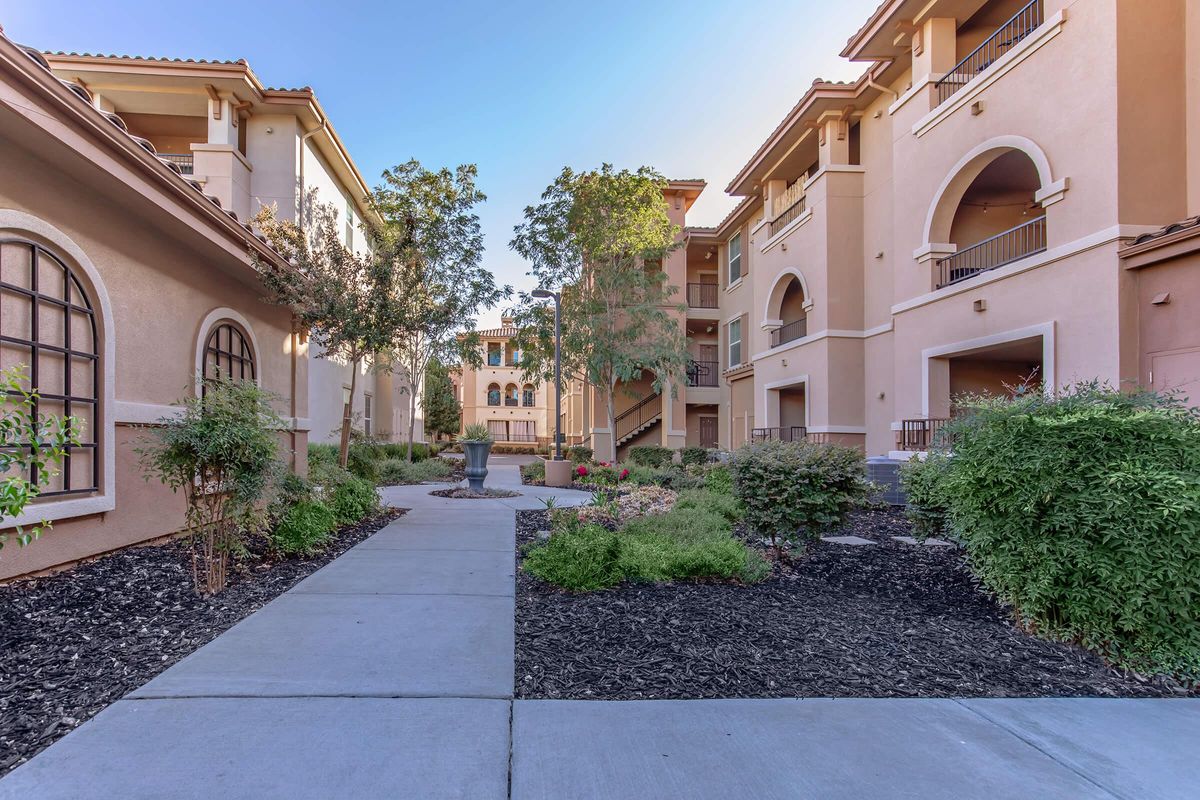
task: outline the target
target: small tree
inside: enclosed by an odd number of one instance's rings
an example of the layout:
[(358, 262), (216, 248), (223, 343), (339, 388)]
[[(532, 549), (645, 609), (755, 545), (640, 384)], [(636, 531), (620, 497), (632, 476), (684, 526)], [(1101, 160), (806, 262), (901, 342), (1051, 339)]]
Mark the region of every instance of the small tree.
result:
[(154, 477), (176, 492), (183, 491), (186, 502), (186, 523), (191, 535), (193, 580), (198, 593), (211, 596), (226, 585), (229, 558), (244, 548), (243, 534), (261, 527), (265, 515), (260, 502), (280, 465), (276, 458), (278, 444), (277, 433), (284, 425), (270, 406), (270, 395), (251, 382), (220, 378), (207, 381), (203, 395), (180, 400), (181, 414), (161, 419), (136, 448), (147, 480)]
[(417, 387), (432, 360), (459, 360), (472, 365), (481, 363), (478, 335), (472, 330), (475, 314), (493, 306), (512, 294), (509, 286), (497, 287), (492, 273), (481, 267), (483, 239), (475, 206), (487, 198), (476, 186), (477, 167), (463, 164), (453, 172), (446, 168), (432, 172), (413, 159), (383, 173), (383, 183), (375, 189), (370, 200), (384, 223), (374, 234), (379, 259), (388, 261), (385, 318), (380, 327), (390, 339), (386, 349), (409, 376), (412, 387), (409, 397), (408, 461), (411, 457), (418, 400)]
[(455, 396), (448, 368), (439, 359), (432, 359), (426, 370), (424, 384), (423, 408), (426, 428), (436, 434), (454, 434), (459, 431), (461, 420), (461, 405)]
[(391, 262), (374, 254), (358, 255), (345, 246), (342, 229), (332, 206), (319, 203), (314, 192), (309, 195), (303, 226), (277, 217), (274, 207), (264, 207), (255, 218), (256, 224), (288, 264), (260, 259), (252, 249), (251, 254), (254, 265), (268, 291), (271, 302), (289, 307), (300, 325), (309, 331), (312, 341), (324, 350), (319, 357), (343, 359), (352, 367), (349, 398), (344, 402), (340, 438), (339, 463), (344, 467), (347, 462), (352, 422), (352, 411), (359, 373), (364, 363), (373, 363), (376, 355), (387, 350), (391, 340), (389, 322), (394, 316), (381, 289), (390, 284)]
[[(664, 194), (666, 179), (650, 168), (616, 171), (607, 163), (598, 170), (578, 174), (567, 167), (545, 191), (538, 205), (525, 208), (525, 222), (517, 226), (510, 246), (528, 261), (540, 288), (561, 288), (562, 361), (564, 379), (584, 380), (598, 388), (603, 397), (611, 443), (607, 457), (615, 460), (615, 396), (619, 383), (639, 378), (645, 369), (653, 372), (656, 391), (674, 388), (669, 378), (685, 373), (688, 361), (686, 337), (679, 319), (670, 312), (683, 309), (670, 300), (676, 288), (668, 283), (661, 267), (668, 255), (680, 246), (678, 227), (669, 220)], [(554, 355), (553, 316), (544, 304), (525, 294), (516, 313), (517, 341), (527, 376), (545, 380), (552, 379)]]
[(744, 518), (751, 530), (770, 539), (778, 554), (782, 555), (782, 541), (816, 540), (824, 530), (840, 525), (853, 506), (866, 496), (865, 465), (863, 457), (857, 450), (841, 446), (770, 440), (746, 445), (736, 450), (730, 462), (735, 493), (745, 508)]
[[(70, 446), (79, 444), (83, 428), (82, 421), (70, 416), (61, 417), (37, 413), (39, 394), (27, 388), (28, 374), (23, 364), (0, 373), (0, 389), (3, 393), (3, 405), (0, 409), (0, 476), (0, 522), (17, 518), (34, 498), (50, 483)], [(45, 520), (30, 526), (15, 525), (14, 539), (22, 546), (29, 544), (52, 525)], [(5, 544), (10, 534), (0, 532), (0, 549)]]

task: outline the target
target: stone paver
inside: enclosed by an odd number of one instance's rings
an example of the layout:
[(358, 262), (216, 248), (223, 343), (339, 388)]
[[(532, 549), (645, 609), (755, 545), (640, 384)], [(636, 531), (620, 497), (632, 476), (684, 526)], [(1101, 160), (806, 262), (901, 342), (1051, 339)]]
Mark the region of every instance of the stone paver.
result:
[[(489, 475), (489, 485), (521, 490), (522, 496), (503, 500), (456, 500), (429, 496), (432, 485), (383, 489), (384, 501), (413, 510), (0, 780), (0, 800), (78, 798), (153, 799), (468, 798), (562, 798), (731, 800), (912, 798), (922, 800), (1003, 798), (1160, 800), (1194, 798), (1200, 775), (1194, 753), (1200, 737), (1200, 701), (804, 699), (616, 702), (512, 701), (514, 509), (543, 507), (539, 499), (554, 495), (560, 504), (588, 502), (586, 493), (521, 486), (516, 467), (500, 465)], [(859, 537), (830, 537), (848, 544), (874, 544)]]
[(891, 536), (893, 540), (906, 544), (916, 546), (949, 547), (955, 547), (954, 543), (939, 538), (931, 537), (922, 541), (910, 536)]
[(823, 541), (838, 544), (850, 546), (862, 546), (875, 545), (876, 541), (852, 535), (840, 535), (838, 536), (829, 536), (821, 537)]

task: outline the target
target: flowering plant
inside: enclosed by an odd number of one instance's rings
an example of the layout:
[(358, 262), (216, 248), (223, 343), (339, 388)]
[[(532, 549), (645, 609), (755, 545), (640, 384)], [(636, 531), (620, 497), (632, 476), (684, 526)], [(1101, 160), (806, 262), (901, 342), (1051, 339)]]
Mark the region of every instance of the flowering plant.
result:
[(580, 477), (586, 477), (589, 473), (589, 472), (586, 466), (581, 464), (576, 469), (576, 474)]

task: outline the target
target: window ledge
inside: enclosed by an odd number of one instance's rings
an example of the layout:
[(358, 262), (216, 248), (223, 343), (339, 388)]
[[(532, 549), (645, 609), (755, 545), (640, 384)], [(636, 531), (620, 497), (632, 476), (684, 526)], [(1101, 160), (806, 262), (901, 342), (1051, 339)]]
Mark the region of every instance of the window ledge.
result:
[(732, 291), (736, 289), (741, 286), (745, 276), (744, 274), (735, 281), (729, 284), (725, 289), (727, 293)]
[(97, 494), (91, 496), (48, 500), (44, 502), (34, 501), (19, 515), (14, 519), (5, 521), (5, 526), (28, 526), (44, 521), (53, 522), (73, 518), (104, 513), (115, 509), (115, 498), (110, 494)]
[(998, 59), (982, 73), (973, 78), (961, 89), (950, 98), (932, 110), (913, 125), (912, 133), (918, 137), (923, 136), (956, 111), (972, 102), (985, 90), (1052, 39), (1061, 31), (1067, 16), (1067, 9), (1064, 8), (1047, 19), (1014, 48)]

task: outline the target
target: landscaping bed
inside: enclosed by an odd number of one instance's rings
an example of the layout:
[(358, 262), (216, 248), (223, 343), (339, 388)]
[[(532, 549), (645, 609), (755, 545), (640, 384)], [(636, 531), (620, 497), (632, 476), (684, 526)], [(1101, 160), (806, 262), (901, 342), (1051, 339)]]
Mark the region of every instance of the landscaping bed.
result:
[(454, 488), (434, 490), (428, 494), (435, 496), (456, 499), (500, 499), (520, 496), (520, 492), (510, 490), (490, 488), (485, 487), (482, 491), (474, 491), (468, 487), (454, 487)]
[[(798, 697), (1175, 696), (1183, 691), (1174, 684), (1118, 673), (1086, 650), (1029, 636), (1011, 623), (1009, 614), (978, 589), (957, 548), (907, 545), (890, 537), (911, 535), (911, 525), (898, 510), (855, 511), (839, 534), (871, 539), (874, 545), (850, 546), (818, 541), (790, 564), (772, 560), (770, 577), (753, 585), (711, 580), (655, 584), (626, 582), (608, 590), (568, 593), (519, 570), (517, 578), (515, 691), (518, 698), (615, 699)], [(547, 511), (517, 512), (517, 543), (535, 542), (538, 532), (550, 528)]]
[(377, 516), (333, 533), (330, 545), (309, 558), (279, 559), (268, 554), (263, 538), (251, 542), (254, 558), (231, 572), (228, 588), (213, 597), (200, 597), (193, 589), (187, 548), (177, 541), (163, 545), (129, 548), (59, 574), (0, 587), (0, 775), (20, 764), (125, 694), (137, 688), (405, 512), (391, 508)]

